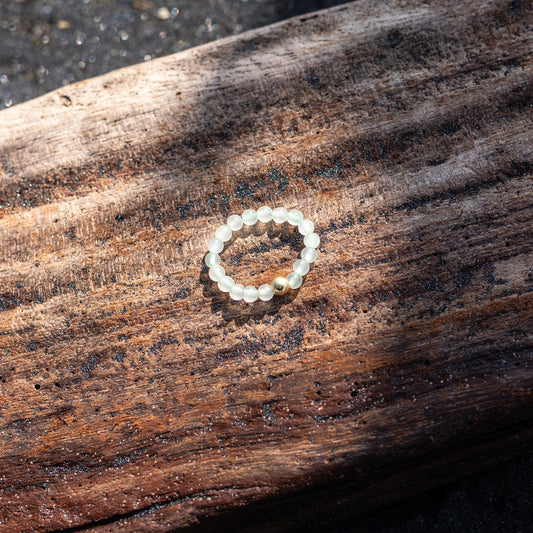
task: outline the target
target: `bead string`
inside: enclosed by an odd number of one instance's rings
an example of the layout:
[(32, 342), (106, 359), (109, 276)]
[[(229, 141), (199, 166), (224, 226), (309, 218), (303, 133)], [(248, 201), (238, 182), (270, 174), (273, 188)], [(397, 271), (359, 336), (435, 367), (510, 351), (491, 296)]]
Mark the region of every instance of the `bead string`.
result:
[[(273, 209), (267, 206), (262, 206), (257, 211), (253, 209), (247, 209), (240, 215), (233, 214), (227, 219), (227, 223), (218, 227), (213, 238), (208, 240), (207, 247), (209, 251), (205, 257), (205, 263), (209, 269), (209, 277), (218, 284), (218, 288), (223, 292), (228, 292), (233, 300), (243, 300), (250, 303), (260, 300), (265, 301), (271, 300), (273, 296), (286, 294), (289, 290), (299, 288), (303, 282), (303, 278), (309, 271), (310, 266), (317, 258), (317, 248), (320, 242), (318, 234), (314, 233), (314, 223), (305, 218), (299, 210), (293, 209), (289, 211), (280, 207)], [(224, 268), (220, 265), (221, 259), (219, 254), (224, 248), (225, 243), (232, 239), (233, 232), (240, 231), (243, 225), (252, 226), (259, 221), (265, 223), (272, 221), (278, 224), (286, 222), (293, 226), (297, 226), (299, 231), (304, 237), (305, 248), (300, 253), (301, 258), (294, 262), (292, 271), (285, 277), (276, 277), (271, 284), (265, 284), (257, 288), (253, 286), (244, 286), (235, 282), (230, 276), (226, 275)]]

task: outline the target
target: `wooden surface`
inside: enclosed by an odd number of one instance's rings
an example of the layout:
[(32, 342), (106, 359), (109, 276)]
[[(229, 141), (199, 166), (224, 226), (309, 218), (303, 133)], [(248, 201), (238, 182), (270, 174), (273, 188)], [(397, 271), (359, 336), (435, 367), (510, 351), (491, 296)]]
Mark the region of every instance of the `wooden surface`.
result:
[[(70, 86), (0, 113), (0, 531), (169, 531), (186, 526), (207, 530), (293, 531), (308, 518), (316, 525), (346, 513), (359, 513), (461, 475), (529, 447), (532, 441), (533, 256), (532, 119), (532, 14), (530, 2), (363, 1), (295, 19)], [(298, 293), (269, 303), (235, 304), (213, 289), (202, 265), (206, 239), (228, 214), (264, 204), (296, 207), (315, 220), (322, 240), (319, 258)], [(223, 255), (227, 268), (238, 281), (260, 284), (292, 262), (302, 241), (292, 234), (256, 235), (236, 241)]]

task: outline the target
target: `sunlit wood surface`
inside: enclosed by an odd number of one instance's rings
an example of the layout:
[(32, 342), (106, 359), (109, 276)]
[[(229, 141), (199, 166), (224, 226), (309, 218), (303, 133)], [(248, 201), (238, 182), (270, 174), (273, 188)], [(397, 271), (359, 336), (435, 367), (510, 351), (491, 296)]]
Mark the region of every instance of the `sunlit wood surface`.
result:
[[(465, 474), (531, 446), (533, 422), (533, 352), (532, 14), (530, 2), (376, 1), (360, 0), (72, 85), (0, 113), (0, 531), (169, 531), (188, 526), (202, 530), (290, 531), (358, 513)], [(298, 208), (314, 220), (322, 241), (318, 259), (299, 292), (265, 303), (233, 303), (212, 285), (202, 264), (207, 238), (229, 214), (265, 204)], [(237, 241), (222, 255), (227, 272), (243, 283), (261, 284), (291, 266), (302, 244), (297, 234), (258, 227), (256, 233)]]

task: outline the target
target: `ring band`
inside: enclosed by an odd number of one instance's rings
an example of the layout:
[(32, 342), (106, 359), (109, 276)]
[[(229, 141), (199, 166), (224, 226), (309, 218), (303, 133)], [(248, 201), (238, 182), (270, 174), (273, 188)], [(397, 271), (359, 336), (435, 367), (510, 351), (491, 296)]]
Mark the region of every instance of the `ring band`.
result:
[[(318, 234), (314, 232), (314, 226), (313, 222), (305, 218), (299, 210), (293, 209), (289, 211), (280, 207), (273, 209), (267, 206), (262, 206), (257, 211), (253, 209), (247, 209), (240, 215), (233, 214), (227, 218), (227, 223), (218, 227), (214, 236), (207, 243), (208, 252), (205, 257), (205, 263), (209, 269), (209, 278), (218, 284), (218, 288), (223, 292), (229, 292), (230, 297), (234, 300), (243, 300), (250, 303), (260, 300), (265, 301), (271, 300), (274, 295), (284, 295), (291, 289), (298, 289), (303, 282), (303, 278), (309, 271), (310, 266), (317, 258), (317, 248), (320, 242)], [(251, 286), (244, 286), (235, 282), (230, 276), (226, 275), (224, 268), (220, 265), (221, 259), (219, 254), (224, 249), (225, 243), (231, 240), (234, 232), (238, 232), (244, 225), (251, 226), (259, 221), (265, 223), (272, 221), (278, 224), (288, 223), (293, 226), (298, 226), (298, 230), (304, 237), (304, 247), (300, 254), (301, 259), (296, 260), (293, 265), (293, 269), (286, 277), (278, 276), (269, 284), (262, 285), (258, 288)]]

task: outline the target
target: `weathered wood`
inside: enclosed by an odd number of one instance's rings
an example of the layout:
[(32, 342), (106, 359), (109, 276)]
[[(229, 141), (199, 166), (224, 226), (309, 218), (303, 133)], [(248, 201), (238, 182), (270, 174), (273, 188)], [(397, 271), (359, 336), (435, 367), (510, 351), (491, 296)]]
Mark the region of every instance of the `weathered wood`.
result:
[[(360, 2), (289, 21), (67, 87), (0, 113), (0, 451), (0, 523), (3, 531), (93, 530), (98, 531), (166, 531), (200, 522), (200, 527), (256, 528), (259, 514), (272, 531), (295, 529), (305, 513), (367, 509), (462, 474), (532, 443), (533, 252), (531, 5), (526, 2)], [(233, 303), (213, 289), (201, 265), (206, 238), (228, 214), (265, 203), (297, 207), (314, 218), (322, 238), (320, 258), (296, 296), (250, 306)], [(273, 269), (290, 264), (300, 239), (257, 236), (235, 242), (224, 257), (235, 278), (257, 284), (272, 278)]]

